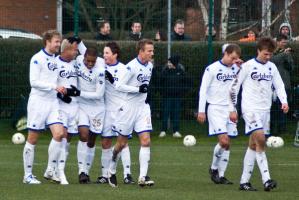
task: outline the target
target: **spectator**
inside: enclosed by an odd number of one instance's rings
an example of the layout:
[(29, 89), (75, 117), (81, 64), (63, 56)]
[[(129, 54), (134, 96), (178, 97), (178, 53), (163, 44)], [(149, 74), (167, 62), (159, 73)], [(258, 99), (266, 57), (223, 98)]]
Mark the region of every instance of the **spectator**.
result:
[[(291, 73), (292, 73), (294, 69), (294, 65), (293, 60), (291, 53), (291, 48), (286, 48), (288, 42), (288, 38), (287, 35), (280, 34), (276, 39), (276, 41), (277, 47), (271, 60), (277, 67), (278, 70), (285, 86), (285, 88), (288, 98), (288, 102), (292, 101), (291, 100), (291, 93), (292, 89), (291, 78)], [(274, 94), (274, 97), (271, 112), (271, 131), (273, 132), (277, 131), (277, 133), (282, 133), (286, 131), (287, 131), (286, 124), (286, 114), (282, 112), (281, 107), (281, 103), (277, 97), (276, 99)], [(275, 129), (275, 125), (277, 125), (277, 130)]]
[(280, 35), (284, 35), (288, 37), (286, 38), (290, 41), (293, 41), (294, 39), (292, 35), (292, 29), (290, 24), (286, 22), (284, 23), (283, 23), (280, 25), (279, 32)]
[(143, 39), (143, 36), (141, 30), (142, 32), (142, 26), (140, 22), (134, 21), (131, 26), (131, 31), (128, 36), (127, 40), (139, 41), (139, 40)]
[(184, 21), (180, 19), (179, 19), (177, 20), (176, 21), (174, 26), (174, 30), (171, 35), (171, 40), (174, 41), (190, 41), (192, 40), (190, 36), (186, 34), (185, 35), (184, 25)]
[(104, 41), (108, 41), (112, 40), (112, 38), (110, 34), (110, 25), (109, 21), (103, 20), (105, 21), (100, 22), (99, 25), (99, 31), (96, 36), (95, 39), (97, 40)]
[[(216, 31), (214, 26), (212, 26), (212, 40), (215, 41), (216, 39)], [(206, 40), (208, 40), (209, 34), (209, 27), (207, 24), (206, 27), (205, 34)]]
[(256, 41), (256, 35), (254, 31), (250, 30), (249, 30), (246, 37), (239, 39), (240, 42), (252, 42)]
[(158, 41), (167, 41), (167, 35), (165, 34), (166, 33), (160, 30), (157, 30), (156, 34), (155, 35), (155, 39), (153, 40)]
[(173, 133), (173, 137), (179, 138), (183, 136), (179, 133), (180, 123), (181, 103), (181, 99), (184, 93), (185, 80), (185, 76), (184, 67), (179, 63), (180, 57), (175, 55), (169, 58), (166, 67), (162, 70), (161, 77), (161, 88), (160, 93), (162, 97), (162, 123), (161, 132), (159, 137), (165, 137), (168, 126), (168, 122), (169, 116), (172, 123)]

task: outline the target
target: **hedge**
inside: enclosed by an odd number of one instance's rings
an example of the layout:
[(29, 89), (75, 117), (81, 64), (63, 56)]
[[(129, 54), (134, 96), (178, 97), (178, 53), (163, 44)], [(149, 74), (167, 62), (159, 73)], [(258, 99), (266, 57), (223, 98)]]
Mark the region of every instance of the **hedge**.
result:
[[(41, 41), (37, 40), (7, 39), (9, 40), (0, 40), (0, 109), (0, 118), (9, 118), (17, 110), (17, 106), (20, 100), (20, 95), (26, 96), (30, 93), (29, 78), (29, 62), (32, 55), (41, 49), (42, 45)], [(178, 42), (172, 44), (172, 53), (181, 55), (181, 63), (185, 66), (189, 84), (191, 87), (186, 89), (186, 94), (184, 98), (184, 115), (192, 117), (192, 112), (196, 111), (198, 95), (198, 91), (203, 70), (207, 66), (208, 58), (208, 46), (206, 42)], [(161, 71), (162, 66), (167, 62), (167, 42), (157, 42), (155, 45), (154, 65), (157, 72)], [(136, 56), (135, 46), (137, 44), (133, 42), (124, 42), (119, 41), (121, 48), (120, 62), (126, 63)], [(255, 43), (248, 43), (244, 44), (240, 44), (242, 51), (242, 59), (247, 60), (255, 56), (256, 54)], [(153, 100), (153, 109), (159, 116), (160, 104), (160, 96), (156, 90), (158, 86), (153, 86), (151, 96)], [(214, 55), (214, 60), (218, 60), (221, 56), (221, 47), (223, 43), (213, 43)], [(295, 63), (298, 63), (299, 59), (299, 44), (294, 43), (290, 46), (295, 50), (293, 54)], [(90, 41), (85, 41), (86, 45), (96, 45), (101, 53), (105, 43)], [(295, 82), (296, 86), (299, 82), (297, 77), (298, 71), (298, 67), (294, 74)], [(152, 78), (153, 82), (157, 82), (157, 77), (153, 76)]]

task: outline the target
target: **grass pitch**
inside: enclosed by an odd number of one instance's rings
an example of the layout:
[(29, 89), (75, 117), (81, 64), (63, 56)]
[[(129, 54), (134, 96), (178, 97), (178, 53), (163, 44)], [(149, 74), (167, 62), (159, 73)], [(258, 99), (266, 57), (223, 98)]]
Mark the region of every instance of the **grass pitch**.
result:
[[(0, 123), (0, 199), (6, 200), (21, 199), (40, 199), (47, 200), (60, 199), (67, 200), (82, 199), (86, 200), (93, 199), (101, 199), (105, 200), (116, 199), (138, 199), (142, 200), (169, 199), (173, 200), (178, 199), (203, 199), (201, 200), (209, 199), (213, 200), (218, 199), (240, 200), (255, 199), (263, 200), (264, 199), (278, 199), (289, 200), (299, 199), (299, 186), (298, 182), (299, 178), (298, 172), (299, 166), (299, 149), (292, 146), (294, 136), (290, 134), (283, 135), (285, 142), (285, 147), (278, 149), (268, 149), (267, 153), (270, 169), (271, 177), (278, 182), (278, 188), (270, 192), (264, 192), (259, 171), (256, 164), (251, 183), (260, 191), (254, 192), (246, 192), (238, 190), (242, 169), (243, 157), (246, 149), (247, 137), (243, 135), (233, 140), (232, 143), (230, 162), (226, 173), (226, 177), (233, 181), (234, 185), (216, 185), (211, 182), (209, 176), (208, 171), (211, 161), (212, 151), (216, 141), (215, 137), (207, 137), (205, 133), (205, 128), (196, 124), (196, 122), (192, 122), (180, 132), (196, 135), (197, 141), (197, 145), (193, 147), (184, 147), (182, 143), (182, 139), (174, 139), (170, 134), (165, 138), (161, 139), (157, 137), (158, 133), (154, 132), (152, 137), (151, 160), (149, 174), (155, 182), (155, 186), (143, 188), (139, 188), (137, 184), (133, 185), (125, 185), (121, 182), (123, 177), (121, 164), (120, 162), (117, 175), (119, 184), (118, 188), (112, 188), (108, 185), (100, 185), (96, 184), (82, 185), (78, 184), (78, 180), (76, 158), (76, 145), (78, 138), (74, 138), (71, 144), (70, 153), (67, 163), (66, 170), (66, 175), (71, 185), (63, 186), (51, 183), (43, 179), (42, 177), (47, 164), (47, 150), (50, 139), (49, 132), (41, 135), (40, 140), (36, 148), (36, 153), (33, 171), (36, 176), (42, 181), (42, 185), (26, 185), (22, 183), (23, 173), (23, 166), (22, 157), (23, 145), (13, 145), (11, 142), (11, 134), (16, 131), (11, 129), (7, 123)], [(138, 157), (139, 147), (137, 137), (135, 136), (130, 142), (130, 146), (132, 161), (132, 174), (135, 179), (138, 179), (139, 169)], [(100, 155), (101, 149), (98, 141), (97, 143), (96, 154), (93, 166), (91, 172), (91, 180), (95, 181), (100, 172)]]

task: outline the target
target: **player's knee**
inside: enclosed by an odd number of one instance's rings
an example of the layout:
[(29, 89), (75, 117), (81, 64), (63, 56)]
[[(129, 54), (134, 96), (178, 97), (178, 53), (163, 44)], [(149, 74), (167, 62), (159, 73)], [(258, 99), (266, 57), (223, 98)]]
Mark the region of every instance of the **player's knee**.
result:
[(87, 145), (89, 148), (93, 148), (95, 145), (95, 141), (89, 141), (88, 140)]
[(260, 146), (264, 146), (266, 141), (266, 139), (264, 135), (265, 134), (257, 134), (256, 137), (256, 144)]
[(105, 149), (109, 149), (112, 145), (112, 140), (110, 139), (105, 138), (105, 140), (103, 137), (102, 142), (102, 148)]
[(144, 147), (149, 147), (151, 143), (151, 142), (149, 138), (142, 138), (140, 141), (140, 145)]
[(220, 138), (219, 141), (220, 146), (224, 149), (228, 150), (230, 147), (230, 140), (228, 136), (226, 135), (222, 135), (224, 136)]

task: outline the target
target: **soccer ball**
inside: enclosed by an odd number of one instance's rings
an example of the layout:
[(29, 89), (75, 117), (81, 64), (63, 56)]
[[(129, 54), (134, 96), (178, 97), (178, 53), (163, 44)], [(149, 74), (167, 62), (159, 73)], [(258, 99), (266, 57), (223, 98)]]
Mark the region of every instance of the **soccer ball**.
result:
[(275, 136), (271, 136), (267, 139), (266, 143), (267, 147), (271, 147), (269, 148), (274, 147), (272, 145), (274, 140), (275, 140), (276, 137)]
[(282, 138), (280, 137), (275, 137), (275, 138), (272, 143), (272, 147), (277, 148), (279, 148), (283, 146), (284, 144), (284, 142)]
[(185, 136), (183, 140), (183, 144), (188, 147), (190, 146), (194, 146), (196, 143), (196, 138), (192, 135), (189, 135)]
[(12, 137), (12, 143), (15, 144), (23, 144), (25, 141), (25, 136), (21, 133), (15, 133)]

